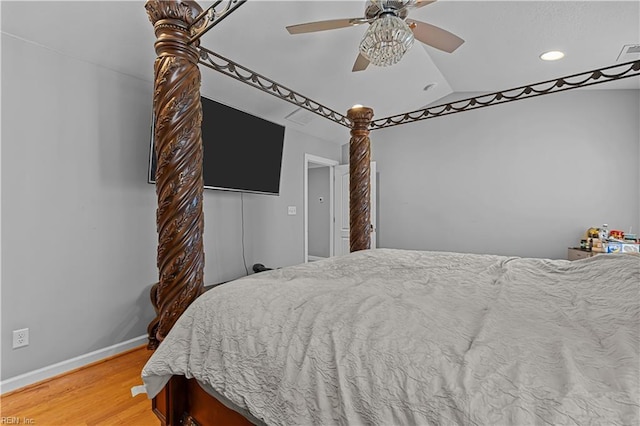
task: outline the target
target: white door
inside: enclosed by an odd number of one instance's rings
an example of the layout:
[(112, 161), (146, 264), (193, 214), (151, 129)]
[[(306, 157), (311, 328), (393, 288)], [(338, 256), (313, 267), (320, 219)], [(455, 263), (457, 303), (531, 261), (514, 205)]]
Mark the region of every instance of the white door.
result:
[[(339, 165), (335, 166), (334, 183), (334, 194), (335, 198), (334, 209), (335, 232), (334, 243), (334, 256), (350, 253), (350, 248), (349, 232), (350, 222), (349, 199), (350, 196), (349, 185), (349, 165)], [(372, 226), (372, 230), (370, 235), (371, 241), (370, 248), (376, 248), (376, 234), (377, 230), (376, 217), (376, 163), (371, 161), (370, 184), (370, 218)]]

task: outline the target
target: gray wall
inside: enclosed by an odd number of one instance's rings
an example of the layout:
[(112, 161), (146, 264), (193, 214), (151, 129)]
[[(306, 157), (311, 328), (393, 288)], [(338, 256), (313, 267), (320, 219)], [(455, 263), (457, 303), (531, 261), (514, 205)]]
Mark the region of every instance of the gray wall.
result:
[[(326, 166), (309, 169), (308, 207), (309, 219), (308, 230), (309, 234), (308, 249), (309, 256), (325, 257), (329, 257), (330, 251), (330, 218), (331, 214), (330, 209), (329, 194), (330, 196), (329, 167)], [(322, 196), (323, 202), (319, 201)]]
[[(287, 127), (285, 138), (280, 196), (249, 194), (242, 194), (244, 203), (245, 255), (247, 266), (250, 272), (253, 264), (258, 263), (274, 268), (302, 263), (304, 259), (304, 217), (303, 213), (304, 176), (304, 153), (312, 154), (337, 161), (340, 157), (340, 146), (299, 132)], [(224, 216), (207, 212), (205, 227), (205, 249), (208, 263), (211, 256), (215, 256), (215, 264), (221, 263), (225, 268), (217, 268), (205, 275), (209, 282), (218, 282), (236, 278), (245, 274), (240, 243), (242, 226), (241, 219), (241, 195), (236, 193), (214, 192), (210, 196), (219, 206), (225, 203), (229, 206)], [(220, 236), (234, 233), (239, 245), (230, 246), (228, 238), (219, 238)], [(287, 212), (288, 206), (297, 206), (297, 215), (289, 216)], [(211, 227), (215, 227), (214, 236), (207, 238)], [(205, 196), (205, 209), (208, 209), (208, 198)]]
[[(148, 82), (66, 56), (2, 33), (2, 298), (1, 302), (2, 380), (144, 335), (153, 314), (148, 295), (150, 285), (157, 280), (155, 213), (156, 205), (155, 186), (146, 183), (152, 91), (151, 74)], [(286, 128), (280, 196), (244, 194), (245, 257), (249, 270), (255, 261), (278, 267), (303, 262), (303, 186), (304, 152), (337, 160), (341, 156), (340, 146)], [(241, 239), (241, 194), (206, 190), (204, 199), (205, 219), (205, 282), (214, 283), (245, 275)], [(30, 327), (30, 346), (13, 350), (11, 346), (11, 330)], [(298, 206), (298, 216), (287, 216), (288, 205)]]
[(640, 93), (636, 90), (576, 90), (404, 125), (371, 132), (372, 156), (377, 163), (379, 175), (378, 246), (417, 249), (485, 253), (566, 259), (566, 247), (577, 245), (586, 228), (607, 223), (611, 229), (640, 230), (640, 177), (639, 173), (640, 139), (638, 120), (640, 113)]

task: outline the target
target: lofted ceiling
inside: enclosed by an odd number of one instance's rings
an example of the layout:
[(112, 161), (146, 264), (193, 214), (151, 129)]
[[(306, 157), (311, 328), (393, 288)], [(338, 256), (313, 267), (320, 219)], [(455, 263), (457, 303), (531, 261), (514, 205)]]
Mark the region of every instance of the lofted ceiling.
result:
[[(291, 36), (284, 28), (289, 25), (326, 19), (363, 17), (365, 1), (283, 1), (249, 0), (202, 37), (202, 45), (322, 104), (343, 114), (355, 103), (372, 107), (379, 118), (422, 108), (443, 98), (465, 98), (468, 93), (481, 94), (515, 87), (616, 64), (624, 45), (640, 45), (640, 0), (616, 1), (484, 1), (441, 0), (410, 12), (410, 18), (434, 24), (463, 38), (466, 42), (451, 55), (416, 42), (399, 64), (386, 68), (369, 67), (364, 72), (352, 73), (351, 68), (358, 53), (358, 44), (368, 25)], [(154, 54), (153, 45), (155, 38), (142, 1), (35, 2), (1, 1), (2, 35), (21, 38), (67, 55), (152, 82)], [(345, 143), (349, 137), (347, 129), (312, 113), (302, 119), (309, 122), (304, 125), (285, 120), (297, 107), (202, 66), (202, 94), (234, 107), (336, 143)], [(634, 78), (593, 86), (593, 89), (640, 89), (640, 78)], [(567, 57), (557, 62), (543, 62), (538, 55), (549, 50), (563, 50)], [(203, 1), (200, 6), (207, 7), (213, 2)], [(625, 60), (640, 59), (639, 54)]]

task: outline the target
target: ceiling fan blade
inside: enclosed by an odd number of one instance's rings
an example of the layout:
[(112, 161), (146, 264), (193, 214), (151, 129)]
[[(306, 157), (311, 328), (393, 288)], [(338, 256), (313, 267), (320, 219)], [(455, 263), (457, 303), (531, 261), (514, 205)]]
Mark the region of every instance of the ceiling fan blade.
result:
[(352, 72), (356, 72), (364, 70), (367, 68), (370, 62), (367, 58), (360, 53), (359, 54), (353, 66), (352, 71)]
[(369, 20), (365, 18), (352, 18), (350, 19), (339, 19), (313, 22), (287, 26), (286, 29), (291, 34), (296, 34), (314, 32), (336, 29), (358, 25), (369, 22)]
[(414, 37), (421, 42), (440, 50), (450, 53), (454, 51), (464, 43), (464, 40), (457, 36), (439, 27), (424, 22), (408, 19), (406, 21), (412, 29), (414, 34)]
[(435, 0), (416, 0), (416, 2), (413, 6), (413, 8), (419, 8), (433, 3), (437, 1)]

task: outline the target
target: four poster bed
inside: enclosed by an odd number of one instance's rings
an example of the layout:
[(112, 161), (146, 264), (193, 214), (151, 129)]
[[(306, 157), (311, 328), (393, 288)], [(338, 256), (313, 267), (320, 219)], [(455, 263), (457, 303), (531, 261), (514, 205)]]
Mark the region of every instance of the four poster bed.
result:
[[(465, 102), (374, 121), (372, 109), (354, 106), (345, 117), (251, 71), (250, 77), (236, 72), (245, 68), (198, 46), (200, 36), (244, 2), (235, 0), (221, 13), (201, 10), (195, 2), (148, 0), (146, 7), (157, 36), (154, 97), (156, 172), (159, 280), (150, 293), (157, 315), (149, 326), (149, 348), (156, 350), (141, 374), (154, 410), (163, 424), (237, 425), (258, 424), (525, 424), (537, 423), (637, 424), (640, 419), (639, 387), (640, 257), (629, 255), (598, 256), (575, 262), (495, 256), (383, 249), (369, 250), (369, 130), (580, 86), (566, 78), (543, 90), (529, 87), (519, 95), (495, 94), (486, 103), (479, 97)], [(350, 255), (256, 274), (203, 293), (203, 196), (199, 62), (350, 128)], [(616, 75), (599, 70), (581, 83), (639, 75), (640, 60)]]

